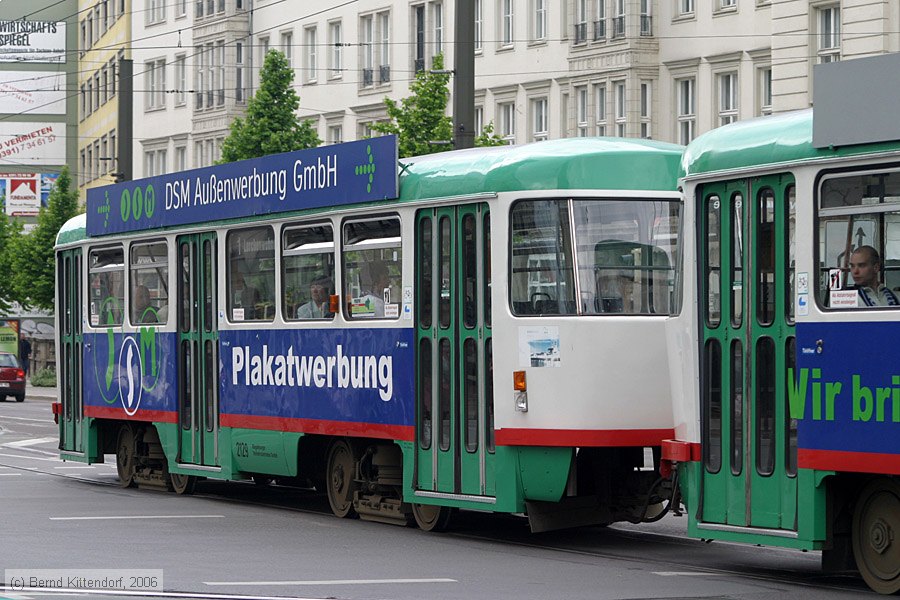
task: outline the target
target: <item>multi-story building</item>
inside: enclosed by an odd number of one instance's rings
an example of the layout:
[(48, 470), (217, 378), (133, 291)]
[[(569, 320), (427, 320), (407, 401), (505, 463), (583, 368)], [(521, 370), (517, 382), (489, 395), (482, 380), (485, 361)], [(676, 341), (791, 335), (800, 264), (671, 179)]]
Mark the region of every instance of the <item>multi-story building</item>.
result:
[[(496, 133), (513, 144), (558, 137), (596, 135), (643, 137), (685, 143), (704, 131), (736, 120), (810, 106), (814, 64), (900, 51), (900, 3), (880, 0), (474, 0), (475, 11), (476, 127), (492, 122)], [(145, 157), (135, 165), (137, 175), (208, 164), (217, 159), (230, 120), (240, 112), (258, 82), (259, 65), (268, 49), (281, 49), (294, 67), (301, 117), (314, 119), (320, 137), (328, 144), (370, 136), (372, 123), (385, 118), (384, 97), (405, 97), (416, 72), (431, 67), (433, 56), (443, 52), (447, 69), (454, 68), (454, 3), (446, 0), (362, 1), (327, 6), (276, 0), (206, 0), (165, 6), (164, 0), (147, 0), (152, 17), (135, 11), (136, 72), (143, 71), (143, 101), (138, 93), (135, 105), (135, 150)]]
[(121, 61), (130, 58), (132, 0), (78, 0), (78, 7), (78, 123), (78, 165), (80, 198), (84, 203), (87, 188), (114, 183), (117, 173), (127, 167), (117, 163), (118, 134), (119, 72)]

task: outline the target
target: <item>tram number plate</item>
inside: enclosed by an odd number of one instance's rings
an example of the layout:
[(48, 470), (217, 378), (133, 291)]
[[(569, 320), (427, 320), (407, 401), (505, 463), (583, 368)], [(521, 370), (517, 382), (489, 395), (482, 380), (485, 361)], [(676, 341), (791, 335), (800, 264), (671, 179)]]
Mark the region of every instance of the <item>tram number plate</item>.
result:
[(7, 382), (0, 382), (0, 387), (9, 387), (9, 383)]

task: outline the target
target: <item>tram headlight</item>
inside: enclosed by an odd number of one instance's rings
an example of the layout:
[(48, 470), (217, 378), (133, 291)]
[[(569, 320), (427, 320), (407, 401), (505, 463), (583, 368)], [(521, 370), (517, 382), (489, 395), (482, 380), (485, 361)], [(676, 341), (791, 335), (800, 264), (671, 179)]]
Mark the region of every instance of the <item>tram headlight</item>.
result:
[(520, 392), (515, 392), (515, 411), (528, 412), (528, 405), (527, 392), (524, 391)]
[(527, 412), (528, 408), (527, 389), (526, 378), (525, 371), (514, 371), (513, 376), (515, 404), (515, 411)]

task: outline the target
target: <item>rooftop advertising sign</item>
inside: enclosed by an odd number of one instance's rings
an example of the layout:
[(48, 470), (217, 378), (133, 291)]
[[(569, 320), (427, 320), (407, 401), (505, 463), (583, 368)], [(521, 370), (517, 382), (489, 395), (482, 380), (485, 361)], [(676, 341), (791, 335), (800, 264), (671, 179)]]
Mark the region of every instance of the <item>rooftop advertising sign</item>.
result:
[(0, 62), (64, 63), (66, 59), (65, 30), (65, 22), (32, 21), (20, 20), (0, 20)]
[(87, 235), (94, 236), (324, 207), (396, 198), (398, 194), (397, 141), (395, 135), (275, 155), (137, 180), (87, 190)]

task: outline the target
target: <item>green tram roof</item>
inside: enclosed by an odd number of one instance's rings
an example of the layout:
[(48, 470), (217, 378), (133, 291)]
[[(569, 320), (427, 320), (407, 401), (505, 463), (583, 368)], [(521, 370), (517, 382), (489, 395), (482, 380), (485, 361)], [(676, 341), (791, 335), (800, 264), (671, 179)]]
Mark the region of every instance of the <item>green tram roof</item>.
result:
[[(380, 201), (379, 205), (452, 197), (462, 197), (491, 192), (543, 190), (574, 190), (578, 189), (676, 191), (684, 146), (649, 140), (594, 137), (561, 139), (521, 145), (453, 151), (400, 160), (400, 198)], [(57, 245), (73, 243), (86, 239), (86, 218), (83, 214), (73, 218), (62, 227), (57, 237)], [(282, 215), (319, 213), (330, 208), (288, 212)], [(242, 219), (248, 222), (272, 217), (263, 215)]]
[(896, 150), (900, 150), (898, 142), (885, 142), (839, 147), (816, 148), (812, 145), (813, 129), (813, 109), (792, 112), (740, 121), (718, 128), (699, 136), (687, 146), (683, 156), (683, 173), (688, 177), (709, 173), (767, 166)]

